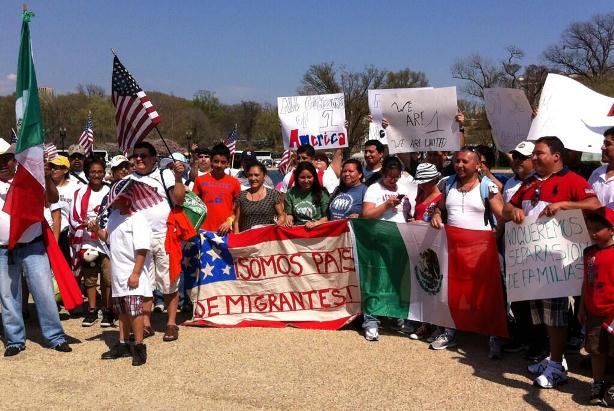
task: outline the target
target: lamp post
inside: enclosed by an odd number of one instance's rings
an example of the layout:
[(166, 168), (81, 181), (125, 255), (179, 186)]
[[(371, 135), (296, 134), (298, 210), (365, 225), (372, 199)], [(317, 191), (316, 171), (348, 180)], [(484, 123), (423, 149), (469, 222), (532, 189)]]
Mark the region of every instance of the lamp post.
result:
[(60, 137), (61, 143), (61, 149), (64, 150), (65, 150), (65, 146), (64, 142), (66, 135), (66, 128), (64, 127), (60, 127), (59, 130)]
[(186, 138), (187, 146), (187, 150), (190, 156), (190, 159), (192, 156), (192, 147), (191, 149), (192, 135), (193, 135), (192, 131), (186, 131)]

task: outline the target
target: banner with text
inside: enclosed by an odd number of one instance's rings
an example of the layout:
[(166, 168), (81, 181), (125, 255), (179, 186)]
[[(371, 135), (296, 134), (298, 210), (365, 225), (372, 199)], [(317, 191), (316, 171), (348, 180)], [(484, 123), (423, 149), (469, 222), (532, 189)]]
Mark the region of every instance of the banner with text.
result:
[(531, 126), (532, 117), (532, 110), (524, 91), (520, 89), (502, 88), (485, 88), (484, 93), (485, 107), (488, 120), (491, 126), (493, 139), (496, 145), (498, 150), (506, 153), (514, 149), (518, 143), (526, 140)]
[(348, 147), (347, 131), (345, 125), (345, 106), (343, 93), (325, 95), (278, 97), (278, 113), (282, 127), (282, 135), (285, 149), (296, 150), (301, 144), (311, 144), (316, 150)]
[(275, 327), (292, 326), (304, 328), (337, 329), (352, 320), (360, 311), (361, 301), (349, 228), (346, 220), (321, 225), (309, 231), (302, 226), (284, 229), (273, 225), (221, 237), (212, 232), (200, 231), (200, 271), (197, 276), (186, 279), (186, 287), (191, 290), (191, 297), (194, 304), (193, 319), (185, 325), (205, 325), (225, 327), (237, 327), (254, 326)]
[(406, 89), (393, 94), (384, 94), (380, 96), (383, 115), (390, 124), (386, 131), (390, 153), (395, 153), (425, 151), (453, 151), (459, 149), (459, 141), (458, 124), (454, 119), (457, 112), (457, 104), (456, 87), (448, 87), (444, 88), (424, 89)]
[[(380, 89), (368, 90), (368, 104), (370, 113), (372, 117), (372, 122), (369, 127), (369, 140), (377, 140), (384, 144), (388, 144), (385, 130), (382, 126), (382, 122), (384, 117), (382, 112), (381, 99), (381, 95), (395, 95), (397, 92), (407, 90), (405, 88), (401, 89)], [(422, 88), (413, 88), (413, 90), (424, 89), (432, 89), (432, 87), (426, 87)]]
[(559, 137), (567, 149), (591, 153), (600, 153), (604, 131), (610, 127), (614, 126), (614, 117), (608, 115), (614, 103), (614, 98), (599, 94), (575, 80), (561, 75), (549, 73), (541, 94), (537, 116), (533, 120), (529, 133), (528, 140), (535, 140), (544, 136), (555, 136)]
[(505, 245), (506, 279), (508, 302), (580, 295), (583, 276), (583, 250), (591, 243), (581, 210), (559, 211), (553, 218), (529, 216), (519, 225), (512, 222), (507, 223), (505, 229)]

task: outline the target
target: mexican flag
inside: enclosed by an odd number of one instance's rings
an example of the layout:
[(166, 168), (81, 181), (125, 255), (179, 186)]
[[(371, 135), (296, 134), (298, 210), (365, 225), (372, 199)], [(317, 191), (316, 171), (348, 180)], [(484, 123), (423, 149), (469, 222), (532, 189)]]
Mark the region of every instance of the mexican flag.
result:
[(10, 216), (9, 248), (13, 248), (25, 230), (33, 224), (44, 220), (43, 213), (45, 198), (45, 187), (43, 153), (43, 134), (36, 76), (32, 56), (29, 26), (29, 22), (33, 14), (29, 11), (24, 11), (21, 32), (21, 38), (16, 85), (16, 116), (18, 128), (18, 137), (15, 156), (19, 165), (8, 193), (4, 209)]
[(355, 248), (358, 261), (356, 270), (360, 280), (362, 307), (363, 312), (371, 315), (410, 319), (465, 331), (498, 336), (507, 336), (506, 313), (502, 279), (499, 264), (494, 232), (469, 230), (448, 226), (438, 231), (425, 224), (401, 224), (383, 221), (358, 219), (351, 221)]

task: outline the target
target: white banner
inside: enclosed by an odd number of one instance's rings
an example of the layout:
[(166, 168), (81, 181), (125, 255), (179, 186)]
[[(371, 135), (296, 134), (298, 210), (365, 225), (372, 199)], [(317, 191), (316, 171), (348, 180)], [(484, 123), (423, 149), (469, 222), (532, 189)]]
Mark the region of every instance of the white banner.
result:
[(523, 90), (519, 89), (503, 88), (485, 88), (484, 93), (485, 107), (488, 120), (491, 126), (492, 134), (493, 138), (498, 150), (506, 153), (514, 149), (517, 144), (527, 139), (528, 133), (531, 126), (531, 120), (532, 110)]
[(457, 112), (457, 106), (456, 87), (445, 87), (447, 88), (424, 89), (405, 89), (394, 94), (382, 94), (380, 98), (383, 115), (390, 124), (386, 131), (390, 153), (397, 153), (423, 151), (453, 151), (459, 149), (459, 142), (458, 125), (454, 119)]
[(507, 295), (510, 302), (517, 301), (574, 296), (580, 295), (583, 277), (583, 250), (591, 243), (581, 210), (560, 211), (552, 218), (532, 216), (526, 217), (522, 225), (507, 222), (505, 229), (505, 250)]
[(337, 94), (306, 96), (278, 97), (278, 112), (282, 127), (282, 135), (285, 149), (296, 150), (301, 144), (311, 144), (316, 150), (348, 147), (347, 131), (345, 127), (345, 114), (344, 93)]
[(540, 99), (538, 113), (533, 120), (529, 133), (528, 140), (535, 140), (544, 136), (555, 136), (559, 137), (567, 149), (591, 153), (600, 153), (603, 140), (603, 132), (608, 128), (614, 126), (614, 117), (607, 116), (614, 103), (614, 99), (600, 94), (574, 80), (564, 76), (550, 73), (547, 78)]

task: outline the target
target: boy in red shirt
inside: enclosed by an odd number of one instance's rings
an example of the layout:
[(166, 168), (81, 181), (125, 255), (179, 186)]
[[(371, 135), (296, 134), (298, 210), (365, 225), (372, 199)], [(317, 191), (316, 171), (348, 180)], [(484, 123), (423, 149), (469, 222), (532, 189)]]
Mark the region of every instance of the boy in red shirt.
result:
[(608, 356), (614, 356), (614, 335), (610, 334), (602, 325), (611, 323), (614, 315), (614, 238), (614, 211), (606, 207), (603, 207), (586, 216), (586, 224), (592, 240), (594, 244), (584, 250), (584, 275), (582, 291), (582, 303), (578, 316), (579, 322), (586, 326), (586, 336), (585, 349), (591, 356), (593, 380), (591, 387), (590, 405), (614, 405), (614, 393), (609, 392), (608, 384), (604, 379)]
[(230, 160), (230, 150), (223, 144), (216, 144), (211, 151), (211, 161), (212, 169), (210, 173), (196, 178), (193, 188), (193, 192), (200, 197), (207, 207), (207, 216), (201, 227), (204, 230), (216, 232), (222, 236), (229, 232), (235, 219), (234, 212), (234, 203), (241, 191), (240, 182), (235, 178), (226, 174), (224, 170), (228, 167)]

